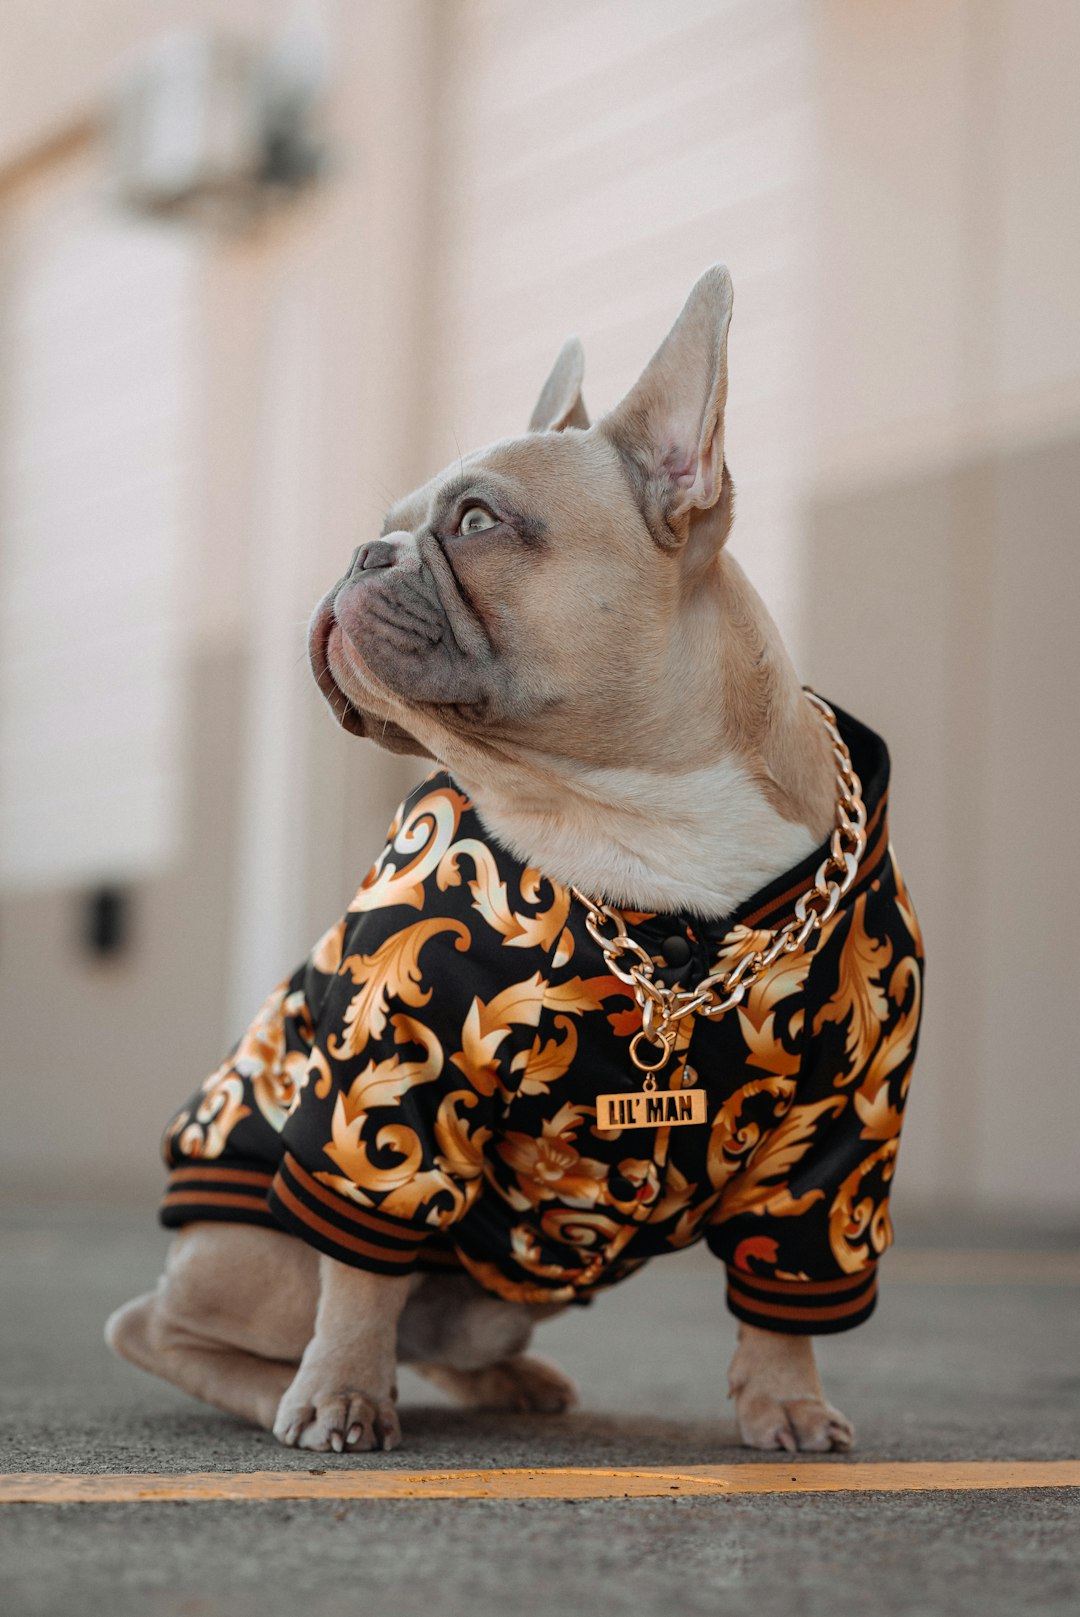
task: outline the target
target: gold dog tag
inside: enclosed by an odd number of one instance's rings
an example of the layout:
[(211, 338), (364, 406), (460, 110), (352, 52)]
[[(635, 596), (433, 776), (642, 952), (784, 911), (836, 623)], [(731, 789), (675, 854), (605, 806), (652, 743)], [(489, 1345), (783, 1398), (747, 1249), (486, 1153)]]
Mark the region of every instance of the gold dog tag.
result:
[(666, 1127), (705, 1123), (707, 1119), (706, 1090), (694, 1088), (674, 1091), (646, 1090), (600, 1095), (596, 1099), (597, 1129), (603, 1131), (645, 1127)]

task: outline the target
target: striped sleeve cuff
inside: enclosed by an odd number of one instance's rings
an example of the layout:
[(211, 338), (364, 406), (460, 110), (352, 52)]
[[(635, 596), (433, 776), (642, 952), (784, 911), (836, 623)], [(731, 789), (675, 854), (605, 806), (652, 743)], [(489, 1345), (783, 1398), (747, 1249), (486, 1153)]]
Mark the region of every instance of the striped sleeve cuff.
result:
[(391, 1275), (407, 1274), (417, 1266), (417, 1258), (430, 1233), (411, 1224), (366, 1209), (342, 1197), (309, 1174), (291, 1154), (286, 1154), (270, 1189), (269, 1203), (278, 1223), (324, 1253), (348, 1265)]
[(859, 1273), (828, 1281), (781, 1281), (727, 1268), (727, 1301), (730, 1311), (740, 1320), (763, 1329), (786, 1334), (812, 1335), (836, 1333), (862, 1324), (872, 1313), (877, 1299), (877, 1265), (872, 1265)]
[(279, 1227), (268, 1206), (267, 1195), (272, 1183), (273, 1174), (260, 1164), (231, 1163), (227, 1164), (189, 1162), (170, 1171), (165, 1192), (159, 1208), (160, 1222), (167, 1227), (176, 1228), (191, 1222), (205, 1220), (254, 1224), (272, 1228)]

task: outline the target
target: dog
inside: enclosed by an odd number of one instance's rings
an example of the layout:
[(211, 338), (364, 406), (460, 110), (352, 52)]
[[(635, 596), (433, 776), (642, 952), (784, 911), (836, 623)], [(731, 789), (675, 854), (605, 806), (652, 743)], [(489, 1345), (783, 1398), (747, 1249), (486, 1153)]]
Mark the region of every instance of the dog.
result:
[(802, 689), (767, 611), (727, 549), (734, 494), (723, 451), (731, 279), (719, 265), (699, 279), (669, 334), (621, 404), (593, 426), (582, 403), (582, 347), (569, 340), (543, 388), (527, 433), (469, 454), (396, 504), (313, 614), (308, 646), (316, 680), (344, 729), (437, 766), (405, 803), (349, 912), (268, 1000), (240, 1044), (168, 1126), (163, 1222), (178, 1230), (159, 1287), (113, 1314), (106, 1339), (123, 1358), (305, 1450), (351, 1452), (398, 1445), (396, 1366), (406, 1362), (470, 1406), (559, 1412), (576, 1399), (565, 1375), (525, 1351), (537, 1322), (592, 1297), (656, 1256), (703, 1239), (725, 1265), (728, 1302), (740, 1325), (729, 1381), (742, 1442), (757, 1449), (848, 1450), (854, 1428), (823, 1394), (812, 1336), (860, 1324), (875, 1305), (877, 1261), (892, 1239), (887, 1199), (918, 1032), (922, 952), (916, 918), (890, 848), (886, 816), (888, 753), (875, 734)]

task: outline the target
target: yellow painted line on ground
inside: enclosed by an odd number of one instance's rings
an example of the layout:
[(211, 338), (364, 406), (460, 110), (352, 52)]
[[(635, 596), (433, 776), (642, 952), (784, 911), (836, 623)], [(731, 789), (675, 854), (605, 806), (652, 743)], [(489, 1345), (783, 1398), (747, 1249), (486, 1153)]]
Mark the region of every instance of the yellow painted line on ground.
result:
[(360, 1464), (325, 1471), (88, 1475), (49, 1473), (0, 1475), (0, 1503), (112, 1503), (172, 1501), (506, 1499), (570, 1500), (843, 1492), (910, 1492), (1080, 1487), (1080, 1461), (1032, 1461), (864, 1463), (839, 1460), (810, 1462), (769, 1462), (662, 1469), (555, 1468), (422, 1471), (365, 1468)]

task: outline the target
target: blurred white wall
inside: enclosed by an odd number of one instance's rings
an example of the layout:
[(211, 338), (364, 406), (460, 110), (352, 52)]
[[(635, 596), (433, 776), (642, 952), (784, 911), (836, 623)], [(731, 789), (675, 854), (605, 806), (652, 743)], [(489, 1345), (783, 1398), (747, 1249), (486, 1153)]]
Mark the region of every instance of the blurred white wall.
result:
[(180, 837), (182, 661), (189, 620), (184, 549), (197, 477), (195, 423), (204, 384), (199, 366), (201, 245), (188, 231), (170, 230), (101, 207), (93, 159), (85, 153), (8, 197), (3, 242), (3, 380), (0, 440), (0, 509), (5, 520), (0, 558), (0, 879), (8, 890), (52, 888), (90, 879), (108, 880), (117, 869), (151, 875), (176, 856)]
[(549, 0), (543, 6), (482, 0), (442, 8), (446, 78), (439, 149), (437, 308), (430, 441), (433, 464), (450, 461), (457, 449), (524, 429), (542, 381), (565, 336), (576, 330), (586, 343), (586, 401), (594, 416), (615, 405), (660, 341), (700, 272), (718, 258), (729, 261), (735, 286), (727, 456), (736, 482), (739, 516), (732, 543), (790, 640), (800, 634), (798, 505), (807, 427), (804, 399), (810, 319), (805, 199), (812, 172), (810, 73), (813, 8), (774, 0), (682, 0), (669, 6), (653, 0)]
[(1080, 861), (1070, 845), (1071, 807), (1080, 792), (1080, 659), (1073, 620), (1080, 597), (1080, 317), (1080, 228), (1073, 202), (1080, 145), (1080, 105), (1071, 81), (1080, 50), (1080, 9), (1061, 0), (948, 0), (888, 7), (833, 0), (819, 9), (815, 43), (815, 343), (812, 466), (806, 501), (806, 675), (874, 721), (888, 737), (895, 759), (894, 831), (926, 930), (929, 951), (924, 1042), (904, 1144), (901, 1188), (928, 1198), (1076, 1210), (1080, 1188), (1080, 1103), (1070, 1017), (1080, 971), (1080, 936), (1074, 923)]
[[(0, 990), (9, 1109), (1, 1150), (8, 1182), (149, 1190), (156, 1132), (266, 991), (349, 897), (413, 768), (337, 732), (306, 672), (302, 631), (311, 606), (392, 499), (468, 445), (522, 429), (558, 345), (574, 329), (587, 346), (586, 400), (596, 415), (628, 387), (705, 265), (724, 258), (736, 280), (727, 450), (740, 497), (733, 545), (777, 615), (806, 677), (884, 730), (895, 756), (894, 832), (925, 921), (930, 955), (927, 1028), (905, 1143), (900, 1194), (926, 1202), (1075, 1213), (1080, 1127), (1067, 1015), (1080, 958), (1070, 915), (1077, 866), (1058, 825), (1078, 786), (1075, 729), (1080, 326), (1072, 309), (1080, 235), (1068, 198), (1080, 144), (1080, 115), (1069, 85), (1080, 14), (1060, 0), (916, 0), (902, 7), (827, 0), (298, 0), (291, 3), (91, 0), (77, 10), (40, 0), (0, 14), (0, 467), (56, 432), (68, 396), (19, 405), (17, 328), (26, 293), (26, 224), (54, 199), (51, 243), (78, 257), (82, 231), (120, 231), (102, 126), (110, 88), (144, 46), (178, 23), (271, 42), (287, 27), (316, 42), (328, 65), (326, 173), (317, 185), (246, 233), (177, 222), (128, 224), (198, 261), (176, 373), (195, 393), (175, 509), (181, 632), (170, 653), (179, 703), (167, 755), (173, 793), (148, 856), (114, 858), (110, 879), (135, 882), (135, 944), (122, 960), (92, 962), (77, 945), (78, 885), (107, 873), (85, 861), (48, 876), (14, 854), (0, 908)], [(111, 580), (93, 631), (101, 643), (139, 608), (134, 572), (108, 573), (109, 556), (138, 552), (141, 523), (132, 506), (78, 556), (79, 575)], [(0, 576), (32, 579), (7, 484), (0, 488)], [(0, 738), (25, 721), (11, 630), (1, 651)], [(139, 376), (119, 350), (96, 374), (103, 410)], [(75, 546), (61, 490), (50, 498), (49, 556)], [(73, 712), (65, 745), (85, 757), (93, 717)], [(161, 292), (130, 293), (132, 326), (161, 308)], [(11, 770), (0, 795), (25, 817), (30, 796)], [(146, 731), (123, 762), (137, 775), (152, 755)]]

